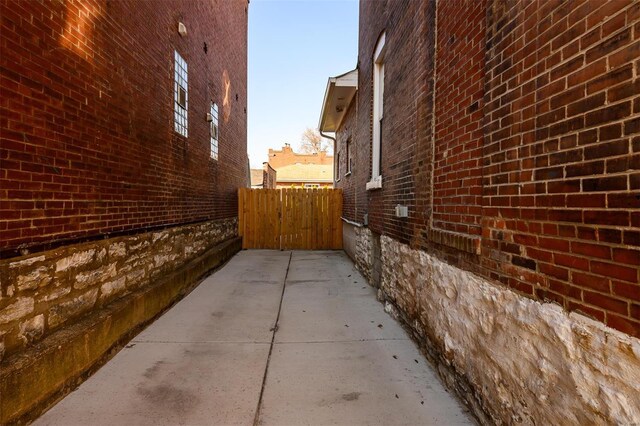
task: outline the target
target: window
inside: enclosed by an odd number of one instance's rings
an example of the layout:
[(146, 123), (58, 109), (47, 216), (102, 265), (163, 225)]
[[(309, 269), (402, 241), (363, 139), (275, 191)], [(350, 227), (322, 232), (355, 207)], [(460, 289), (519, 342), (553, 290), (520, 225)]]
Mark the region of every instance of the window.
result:
[(336, 168), (335, 180), (336, 182), (340, 181), (340, 169), (341, 171), (340, 162), (340, 152), (338, 152), (337, 151), (335, 160)]
[(218, 105), (212, 102), (210, 109), (210, 158), (217, 160), (218, 158), (218, 144), (219, 140), (218, 113)]
[(371, 180), (366, 187), (368, 189), (382, 188), (381, 164), (382, 140), (384, 102), (384, 81), (385, 65), (384, 61), (385, 51), (385, 34), (383, 33), (378, 42), (375, 49), (373, 59), (373, 127)]
[(187, 65), (184, 59), (175, 50), (174, 75), (174, 98), (175, 102), (174, 109), (174, 127), (175, 131), (185, 137), (188, 136), (187, 126), (188, 126), (187, 116), (188, 108), (188, 90), (187, 69)]
[(348, 138), (346, 144), (346, 171), (345, 176), (347, 176), (351, 174), (351, 138)]

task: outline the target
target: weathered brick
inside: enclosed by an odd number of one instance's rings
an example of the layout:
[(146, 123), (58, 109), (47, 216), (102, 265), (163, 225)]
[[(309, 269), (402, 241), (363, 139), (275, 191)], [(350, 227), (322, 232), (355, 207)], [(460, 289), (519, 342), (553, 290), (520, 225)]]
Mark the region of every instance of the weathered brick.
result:
[(609, 142), (596, 145), (589, 146), (585, 148), (584, 152), (584, 156), (585, 160), (589, 160), (594, 159), (608, 157), (625, 154), (629, 152), (629, 148), (628, 144), (623, 140), (616, 140), (618, 141)]
[(602, 294), (588, 291), (584, 291), (583, 295), (584, 302), (601, 308), (607, 311), (615, 312), (626, 315), (628, 312), (628, 302), (618, 299)]
[(611, 177), (605, 177), (586, 179), (582, 179), (582, 189), (584, 192), (605, 191), (612, 191), (627, 190), (627, 176), (613, 176)]
[(631, 102), (624, 102), (622, 103), (613, 105), (591, 112), (586, 115), (585, 122), (586, 126), (588, 127), (605, 124), (621, 119), (630, 115), (631, 113)]
[(605, 276), (610, 276), (617, 279), (625, 281), (633, 282), (638, 283), (638, 268), (632, 268), (620, 265), (615, 265), (610, 263), (606, 263), (598, 261), (591, 261), (591, 272)]
[[(3, 99), (12, 99), (1, 114), (2, 142), (3, 163), (0, 174), (0, 195), (4, 200), (11, 191), (12, 211), (27, 216), (38, 210), (44, 214), (28, 221), (11, 220), (0, 226), (0, 256), (16, 256), (22, 250), (41, 251), (60, 244), (100, 238), (106, 235), (135, 233), (159, 227), (237, 216), (237, 188), (247, 185), (246, 121), (247, 93), (247, 1), (165, 4), (118, 2), (90, 5), (84, 3), (26, 2), (11, 0), (0, 2), (0, 16), (11, 14), (20, 18), (15, 31), (4, 28), (0, 33), (0, 75)], [(187, 61), (189, 90), (188, 138), (174, 132), (173, 73), (174, 50), (180, 53)], [(213, 100), (220, 107), (220, 144), (218, 161), (210, 159), (209, 124), (204, 118)], [(178, 14), (188, 28), (188, 37), (182, 38), (176, 30)]]

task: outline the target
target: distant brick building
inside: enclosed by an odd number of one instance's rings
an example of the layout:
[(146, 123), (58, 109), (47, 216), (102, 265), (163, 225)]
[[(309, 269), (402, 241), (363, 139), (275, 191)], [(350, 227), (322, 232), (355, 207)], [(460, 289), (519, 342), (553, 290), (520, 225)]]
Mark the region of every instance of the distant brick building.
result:
[(269, 165), (269, 163), (265, 162), (262, 169), (251, 169), (251, 187), (257, 189), (261, 188), (266, 189), (276, 189), (276, 173), (275, 169)]
[(276, 170), (276, 184), (278, 188), (328, 188), (333, 187), (334, 170), (334, 165), (333, 156), (328, 155), (326, 151), (322, 151), (318, 153), (307, 154), (295, 153), (288, 143), (280, 150), (269, 149), (269, 165)]
[[(44, 2), (3, 0), (0, 4), (1, 27), (0, 38), (0, 255), (0, 359), (6, 358), (1, 383), (14, 386), (9, 399), (3, 386), (0, 424), (41, 401), (10, 377), (21, 377), (12, 355), (27, 354), (30, 347), (72, 324), (78, 329), (95, 311), (110, 312), (116, 300), (121, 309), (135, 293), (137, 308), (133, 315), (112, 318), (122, 334), (156, 313), (220, 260), (220, 243), (233, 252), (237, 230), (237, 188), (247, 186), (246, 126), (247, 78), (247, 0), (196, 2), (169, 1), (157, 2), (121, 1)], [(91, 356), (98, 356), (113, 344), (100, 339), (121, 337), (113, 330), (93, 340)], [(175, 279), (162, 297), (153, 292), (165, 287), (156, 284), (161, 280)], [(155, 303), (144, 308), (142, 294), (155, 294)], [(61, 384), (69, 377), (57, 377), (49, 382)], [(60, 369), (50, 365), (52, 374)]]
[[(640, 401), (629, 402), (628, 395), (638, 394), (638, 374), (617, 376), (619, 371), (640, 371), (640, 79), (640, 3), (627, 1), (429, 1), (361, 1), (358, 69), (329, 80), (319, 130), (336, 133), (337, 187), (344, 189), (345, 248), (375, 286), (390, 311), (406, 322), (431, 358), (442, 366), (448, 382), (462, 394), (478, 417), (498, 422), (569, 423), (637, 423), (640, 418)], [(600, 364), (601, 356), (618, 360), (610, 364)], [(589, 365), (602, 366), (596, 373)]]
[(283, 166), (299, 163), (300, 164), (308, 164), (333, 165), (333, 156), (328, 155), (326, 151), (322, 151), (318, 153), (305, 154), (305, 153), (295, 153), (289, 144), (285, 144), (280, 150), (269, 149), (268, 156), (269, 164), (276, 169)]

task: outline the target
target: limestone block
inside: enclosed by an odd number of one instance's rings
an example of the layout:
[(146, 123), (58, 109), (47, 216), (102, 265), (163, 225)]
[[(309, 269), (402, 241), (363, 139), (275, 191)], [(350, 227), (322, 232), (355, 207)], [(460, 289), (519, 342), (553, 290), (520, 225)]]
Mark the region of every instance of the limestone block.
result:
[(11, 304), (0, 310), (0, 324), (3, 324), (20, 319), (25, 317), (29, 314), (34, 311), (34, 299), (29, 297), (19, 297)]
[(123, 242), (116, 242), (118, 243), (114, 243), (109, 246), (109, 254), (110, 258), (115, 259), (121, 258), (125, 256), (126, 254), (126, 244)]
[(80, 296), (68, 301), (64, 302), (49, 309), (48, 322), (50, 327), (56, 327), (72, 317), (75, 317), (87, 311), (95, 305), (98, 293), (98, 288), (86, 292)]
[(96, 255), (96, 260), (100, 263), (101, 263), (105, 260), (107, 253), (107, 249), (105, 248), (103, 248), (99, 250)]
[(30, 290), (45, 286), (51, 282), (52, 278), (47, 267), (41, 266), (34, 269), (27, 273), (18, 275), (17, 280), (17, 287), (18, 291)]
[(152, 234), (152, 242), (155, 243), (159, 241), (166, 241), (169, 237), (169, 232), (167, 231), (159, 231), (161, 232), (156, 232)]
[(129, 287), (134, 287), (145, 279), (147, 275), (147, 272), (145, 268), (140, 268), (133, 270), (126, 275), (127, 285)]
[(100, 299), (103, 300), (111, 297), (112, 296), (122, 292), (126, 287), (125, 285), (126, 281), (126, 277), (123, 276), (115, 280), (106, 283), (101, 286), (101, 292)]
[(110, 264), (91, 271), (82, 272), (76, 275), (74, 285), (73, 285), (75, 289), (83, 289), (89, 286), (95, 285), (105, 281), (116, 276), (116, 266), (115, 262)]
[(69, 256), (63, 258), (57, 261), (56, 266), (56, 272), (60, 272), (68, 269), (82, 266), (87, 264), (93, 260), (93, 257), (96, 251), (94, 248), (87, 250), (76, 252)]
[(164, 254), (166, 255), (158, 255), (154, 256), (154, 264), (156, 268), (160, 267), (175, 260), (177, 256), (174, 254), (168, 255)]
[(135, 240), (129, 243), (129, 254), (133, 253), (142, 252), (146, 251), (150, 244), (148, 240), (146, 238), (138, 237)]
[(52, 291), (51, 291), (44, 295), (42, 299), (43, 301), (48, 302), (57, 299), (70, 293), (71, 289), (68, 287), (59, 287)]
[(40, 314), (20, 324), (19, 329), (19, 338), (23, 340), (27, 344), (37, 340), (43, 335), (44, 331), (45, 322), (44, 318), (44, 314)]
[(37, 262), (39, 262), (45, 260), (45, 256), (41, 255), (40, 256), (36, 256), (30, 257), (29, 258), (18, 261), (12, 262), (9, 264), (9, 268), (12, 269), (17, 269), (31, 265)]

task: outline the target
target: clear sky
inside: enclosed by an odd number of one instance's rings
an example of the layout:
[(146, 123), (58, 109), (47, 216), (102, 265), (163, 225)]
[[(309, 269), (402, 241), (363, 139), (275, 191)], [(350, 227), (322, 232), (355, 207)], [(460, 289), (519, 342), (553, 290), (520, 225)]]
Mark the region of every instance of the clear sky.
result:
[(286, 141), (296, 150), (306, 127), (317, 128), (328, 77), (339, 75), (356, 67), (357, 61), (358, 27), (358, 0), (251, 0), (249, 7), (248, 124), (248, 153), (252, 168), (260, 168), (267, 159), (268, 148), (280, 148)]

